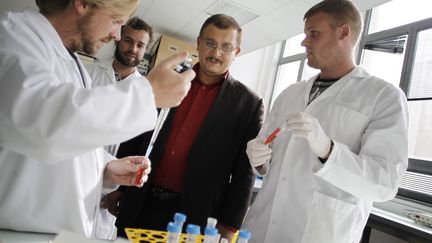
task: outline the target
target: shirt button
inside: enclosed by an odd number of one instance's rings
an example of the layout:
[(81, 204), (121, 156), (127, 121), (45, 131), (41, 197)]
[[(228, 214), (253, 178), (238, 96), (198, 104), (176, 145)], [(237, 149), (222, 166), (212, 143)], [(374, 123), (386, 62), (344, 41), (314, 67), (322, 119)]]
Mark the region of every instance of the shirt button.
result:
[(175, 153), (174, 149), (173, 151), (172, 149), (171, 154), (174, 155)]

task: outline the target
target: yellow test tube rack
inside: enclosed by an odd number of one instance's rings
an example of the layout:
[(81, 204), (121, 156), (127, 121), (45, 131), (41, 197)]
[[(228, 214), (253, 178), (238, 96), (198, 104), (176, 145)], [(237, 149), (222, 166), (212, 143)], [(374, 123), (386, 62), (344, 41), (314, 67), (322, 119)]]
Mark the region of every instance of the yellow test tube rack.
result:
[[(126, 227), (125, 231), (130, 242), (135, 243), (166, 243), (168, 234), (166, 231), (149, 230), (145, 229), (127, 228)], [(185, 243), (187, 234), (182, 233), (180, 237), (180, 243)], [(197, 239), (197, 243), (202, 243), (204, 240), (204, 236), (202, 235), (198, 235)], [(238, 235), (238, 231), (234, 236), (232, 242), (236, 242), (236, 239)]]
[[(126, 228), (125, 231), (130, 242), (135, 243), (165, 243), (167, 240), (168, 233), (165, 231), (150, 230), (144, 229)], [(182, 233), (180, 237), (180, 241), (181, 243), (185, 243), (187, 234)], [(204, 235), (198, 235), (197, 240), (198, 243), (202, 243), (204, 239)]]

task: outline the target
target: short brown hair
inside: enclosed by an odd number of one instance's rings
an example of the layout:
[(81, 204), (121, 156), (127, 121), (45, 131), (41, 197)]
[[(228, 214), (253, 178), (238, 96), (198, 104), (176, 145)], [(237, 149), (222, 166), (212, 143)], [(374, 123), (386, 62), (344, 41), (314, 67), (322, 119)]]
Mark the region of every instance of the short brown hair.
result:
[(240, 26), (236, 20), (232, 17), (228, 15), (222, 14), (215, 14), (208, 18), (203, 24), (199, 33), (199, 36), (202, 36), (204, 30), (208, 25), (212, 24), (216, 26), (217, 28), (222, 29), (227, 29), (231, 28), (236, 30), (238, 34), (237, 43), (239, 46), (241, 42), (242, 30)]
[(324, 0), (311, 7), (305, 14), (303, 20), (305, 20), (310, 17), (320, 12), (322, 12), (329, 15), (333, 20), (331, 27), (334, 28), (340, 25), (345, 23), (349, 25), (353, 32), (354, 40), (353, 39), (355, 45), (359, 38), (363, 28), (363, 23), (362, 18), (358, 9), (351, 0)]
[(149, 43), (153, 42), (152, 41), (153, 35), (153, 31), (152, 27), (148, 25), (145, 21), (140, 18), (136, 16), (131, 18), (130, 18), (125, 25), (123, 25), (121, 29), (121, 33), (123, 33), (123, 31), (125, 28), (126, 27), (130, 27), (135, 30), (142, 30), (146, 31), (149, 35)]

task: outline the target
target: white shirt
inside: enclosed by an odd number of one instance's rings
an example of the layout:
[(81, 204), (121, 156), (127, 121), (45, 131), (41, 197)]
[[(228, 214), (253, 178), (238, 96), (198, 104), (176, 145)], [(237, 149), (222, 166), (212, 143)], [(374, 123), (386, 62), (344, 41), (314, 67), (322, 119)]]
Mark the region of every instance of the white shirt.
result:
[(252, 231), (251, 243), (272, 243), (276, 242), (311, 243), (321, 242), (330, 243), (358, 243), (371, 210), (373, 201), (383, 201), (392, 199), (396, 194), (399, 181), (407, 167), (407, 146), (408, 114), (406, 98), (402, 91), (391, 84), (368, 74), (361, 67), (357, 67), (335, 83), (308, 105), (310, 90), (316, 77), (292, 85), (282, 92), (274, 104), (259, 134), (263, 138), (267, 136), (276, 128), (284, 124), (287, 112), (304, 112), (317, 118), (323, 129), (334, 142), (334, 147), (324, 166), (309, 147), (305, 139), (291, 137), (291, 132), (283, 132), (273, 141), (272, 156), (268, 173), (264, 179), (263, 185), (246, 216), (244, 227)]
[[(86, 68), (92, 80), (92, 84), (91, 85), (92, 87), (109, 85), (111, 84), (115, 84), (118, 82), (115, 76), (115, 74), (112, 64), (113, 66), (113, 59), (109, 59), (109, 60), (102, 61), (98, 63), (94, 63), (85, 65)], [(133, 72), (123, 79), (122, 79), (118, 81), (122, 81), (142, 76), (138, 71), (136, 68), (134, 72)]]
[[(113, 66), (113, 59), (110, 59), (96, 63), (85, 65), (86, 68), (92, 80), (91, 87), (103, 86), (108, 85), (116, 85), (117, 82), (136, 78), (142, 76), (137, 69), (133, 72), (123, 79), (117, 80)], [(116, 156), (119, 146), (119, 144), (108, 145), (104, 146), (104, 149), (109, 153), (114, 156)]]
[[(121, 142), (153, 128), (157, 114), (151, 87), (145, 78), (129, 80), (115, 86), (106, 86), (89, 89), (91, 80), (79, 61), (79, 66), (83, 71), (84, 81), (76, 63), (65, 48), (58, 34), (45, 17), (33, 10), (27, 10), (19, 13), (5, 13), (0, 16), (0, 228), (35, 232), (58, 233), (61, 229), (70, 230), (90, 237), (94, 235), (95, 221), (99, 206), (104, 168), (109, 157), (102, 149), (103, 145)], [(121, 116), (117, 113), (122, 110)]]

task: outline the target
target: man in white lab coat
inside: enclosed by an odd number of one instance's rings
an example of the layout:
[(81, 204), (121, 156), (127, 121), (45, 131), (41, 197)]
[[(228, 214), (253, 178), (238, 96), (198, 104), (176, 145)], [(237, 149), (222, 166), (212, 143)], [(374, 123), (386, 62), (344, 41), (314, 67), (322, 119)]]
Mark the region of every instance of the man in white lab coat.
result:
[[(138, 17), (132, 17), (121, 29), (120, 40), (116, 41), (116, 46), (114, 55), (114, 59), (111, 59), (91, 64), (85, 66), (92, 80), (92, 87), (109, 85), (111, 84), (115, 84), (119, 81), (140, 77), (141, 75), (137, 68), (144, 56), (147, 45), (151, 42), (153, 34), (152, 28), (143, 20)], [(104, 146), (105, 150), (114, 156), (116, 155), (118, 148), (117, 144)]]
[[(305, 23), (304, 31), (306, 36), (302, 43), (306, 50), (308, 65), (321, 70), (319, 74), (307, 81), (302, 81), (288, 87), (276, 100), (257, 138), (248, 143), (247, 153), (251, 163), (257, 173), (266, 176), (262, 187), (248, 213), (243, 226), (251, 230), (253, 243), (273, 242), (314, 243), (318, 242), (333, 243), (358, 243), (371, 210), (373, 201), (383, 201), (392, 199), (397, 191), (399, 181), (407, 167), (407, 144), (408, 116), (406, 99), (402, 91), (391, 84), (369, 74), (362, 68), (354, 65), (354, 50), (362, 29), (362, 21), (358, 10), (350, 0), (324, 0), (307, 11), (304, 17)], [(285, 130), (269, 145), (264, 145), (263, 140), (277, 128), (282, 126)]]
[[(85, 0), (36, 0), (41, 12), (30, 10), (0, 14), (0, 228), (34, 232), (55, 233), (65, 229), (90, 237), (94, 236), (102, 186), (107, 189), (116, 184), (142, 186), (150, 169), (149, 161), (141, 156), (115, 160), (102, 150), (103, 145), (121, 142), (153, 128), (156, 118), (156, 107), (168, 107), (177, 105), (186, 94), (194, 75), (193, 70), (179, 74), (171, 68), (187, 58), (187, 53), (180, 54), (169, 59), (154, 68), (146, 78), (142, 77), (124, 82), (120, 85), (90, 88), (91, 81), (75, 52), (80, 51), (93, 54), (108, 41), (119, 38), (119, 30), (139, 4), (139, 0), (115, 0), (107, 1)], [(143, 176), (137, 178), (139, 166), (145, 169)]]
[[(152, 28), (143, 20), (138, 17), (133, 17), (127, 21), (127, 23), (121, 27), (120, 40), (116, 41), (116, 45), (114, 58), (97, 63), (90, 64), (85, 66), (92, 80), (91, 87), (110, 85), (115, 84), (119, 81), (123, 81), (143, 76), (139, 72), (137, 68), (143, 58), (147, 45), (151, 42), (153, 34)], [(102, 199), (101, 207), (100, 210), (102, 211), (99, 215), (98, 222), (98, 226), (96, 229), (96, 238), (112, 240), (116, 237), (115, 218), (103, 205), (104, 199)], [(116, 157), (119, 144), (104, 145), (104, 148), (107, 152)]]

